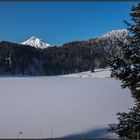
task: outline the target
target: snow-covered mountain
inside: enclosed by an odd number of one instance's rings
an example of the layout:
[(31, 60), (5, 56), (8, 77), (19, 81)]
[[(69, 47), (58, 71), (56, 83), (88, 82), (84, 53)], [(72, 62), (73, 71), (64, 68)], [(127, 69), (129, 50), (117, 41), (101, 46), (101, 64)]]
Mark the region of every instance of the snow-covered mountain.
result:
[(126, 37), (128, 34), (128, 33), (127, 29), (123, 29), (119, 30), (113, 30), (109, 32), (102, 36), (102, 37), (107, 38), (113, 39), (114, 38), (122, 39), (126, 39)]
[(109, 54), (110, 58), (112, 55), (113, 57), (116, 56), (123, 57), (123, 55), (121, 49), (117, 44), (117, 40), (115, 39), (119, 39), (118, 40), (123, 42), (127, 42), (128, 31), (125, 29), (120, 29), (118, 30), (113, 30), (99, 37), (89, 39), (88, 41), (91, 45), (93, 48), (97, 48), (92, 50), (94, 51), (92, 52), (99, 52), (99, 54), (102, 54), (100, 58), (104, 56), (105, 57), (107, 57)]
[(51, 46), (51, 45), (47, 43), (41, 39), (37, 38), (36, 36), (32, 36), (32, 37), (25, 41), (20, 44), (27, 45), (34, 46), (34, 47), (43, 49)]

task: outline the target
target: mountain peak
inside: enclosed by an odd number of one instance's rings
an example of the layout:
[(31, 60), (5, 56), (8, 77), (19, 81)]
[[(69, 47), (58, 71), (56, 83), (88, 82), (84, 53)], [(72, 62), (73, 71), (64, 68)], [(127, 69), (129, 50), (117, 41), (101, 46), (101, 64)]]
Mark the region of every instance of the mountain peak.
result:
[(118, 30), (113, 30), (109, 32), (102, 36), (105, 37), (117, 37), (115, 38), (121, 37), (125, 37), (129, 34), (128, 33), (127, 29), (122, 29)]
[(35, 39), (39, 37), (33, 36), (29, 39)]
[(34, 46), (34, 47), (43, 49), (51, 46), (51, 45), (47, 43), (41, 39), (35, 36), (30, 37), (28, 40), (27, 40), (21, 43), (21, 44), (26, 45)]

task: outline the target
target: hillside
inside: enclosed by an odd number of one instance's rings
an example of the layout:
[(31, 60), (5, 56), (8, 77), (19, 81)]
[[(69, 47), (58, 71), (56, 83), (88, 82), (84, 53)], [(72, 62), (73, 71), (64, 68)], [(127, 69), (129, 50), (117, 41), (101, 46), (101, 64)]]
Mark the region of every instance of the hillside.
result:
[(22, 44), (13, 43), (4, 41), (0, 43), (0, 75), (53, 75), (68, 74), (72, 73), (92, 70), (93, 72), (94, 68), (104, 68), (109, 66), (110, 65), (110, 61), (114, 56), (118, 55), (122, 57), (120, 49), (117, 47), (116, 42), (116, 38), (120, 40), (125, 40), (125, 39), (127, 35), (127, 31), (125, 30), (117, 30), (110, 32), (100, 37), (87, 40), (83, 41), (75, 41), (63, 44), (62, 46), (56, 47), (51, 47), (40, 39), (35, 37), (32, 38), (28, 40)]

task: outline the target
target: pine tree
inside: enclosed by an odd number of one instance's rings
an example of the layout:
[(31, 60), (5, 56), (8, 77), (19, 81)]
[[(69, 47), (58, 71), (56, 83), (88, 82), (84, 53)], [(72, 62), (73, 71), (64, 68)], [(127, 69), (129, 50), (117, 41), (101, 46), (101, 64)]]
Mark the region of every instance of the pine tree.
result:
[(125, 21), (126, 26), (127, 24), (127, 29), (129, 33), (127, 38), (125, 42), (123, 42), (117, 41), (118, 45), (121, 49), (123, 53), (123, 58), (120, 58), (118, 57), (112, 61), (112, 67), (113, 73), (116, 77), (122, 81), (122, 86), (123, 88), (128, 87), (131, 91), (133, 99), (134, 97), (135, 102), (135, 106), (131, 108), (129, 112), (127, 113), (118, 113), (119, 117), (118, 116), (119, 123), (117, 124), (111, 125), (111, 130), (112, 132), (116, 132), (120, 137), (137, 139), (136, 138), (140, 139), (140, 3), (137, 5), (132, 7), (130, 14), (130, 15), (132, 19), (132, 23), (129, 23)]

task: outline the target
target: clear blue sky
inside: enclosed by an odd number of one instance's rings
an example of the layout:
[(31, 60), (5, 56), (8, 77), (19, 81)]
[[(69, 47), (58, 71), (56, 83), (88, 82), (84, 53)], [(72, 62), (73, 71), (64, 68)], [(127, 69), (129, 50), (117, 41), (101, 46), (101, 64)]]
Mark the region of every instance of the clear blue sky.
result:
[(40, 3), (30, 2), (19, 3), (15, 2), (9, 3), (4, 3), (0, 2), (0, 41), (6, 40), (19, 43), (25, 40), (34, 35), (39, 37), (51, 44), (56, 45), (60, 45), (66, 42), (77, 40), (83, 40), (102, 35), (109, 31), (116, 29), (121, 29), (126, 28), (122, 20), (126, 20), (130, 21), (129, 13), (132, 6), (137, 3), (131, 2), (74, 2), (52, 2)]

